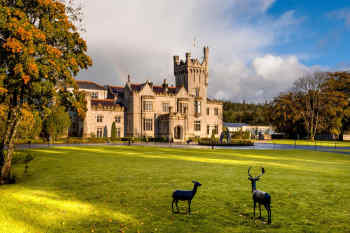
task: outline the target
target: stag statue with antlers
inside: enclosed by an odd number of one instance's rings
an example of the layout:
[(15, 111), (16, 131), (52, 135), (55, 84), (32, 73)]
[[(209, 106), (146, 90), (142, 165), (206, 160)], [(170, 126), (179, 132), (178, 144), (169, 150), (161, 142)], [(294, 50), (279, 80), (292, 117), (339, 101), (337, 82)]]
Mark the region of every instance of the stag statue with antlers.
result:
[(251, 182), (252, 186), (252, 194), (254, 205), (254, 219), (255, 217), (256, 202), (257, 203), (259, 204), (260, 216), (261, 219), (261, 205), (265, 205), (264, 206), (267, 211), (268, 215), (268, 224), (271, 224), (271, 206), (270, 208), (271, 200), (271, 196), (267, 193), (256, 189), (256, 181), (260, 180), (259, 179), (265, 172), (264, 168), (262, 168), (262, 173), (259, 175), (255, 177), (251, 176), (250, 172), (251, 168), (252, 167), (249, 167), (248, 172), (248, 178)]

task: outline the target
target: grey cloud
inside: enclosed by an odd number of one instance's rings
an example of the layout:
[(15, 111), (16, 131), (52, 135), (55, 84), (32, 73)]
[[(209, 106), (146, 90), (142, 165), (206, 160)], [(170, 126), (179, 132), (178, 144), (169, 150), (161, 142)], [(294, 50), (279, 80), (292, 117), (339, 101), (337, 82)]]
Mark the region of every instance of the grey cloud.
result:
[[(88, 40), (89, 52), (93, 59), (95, 65), (87, 71), (79, 74), (78, 79), (92, 80), (103, 84), (124, 85), (127, 75), (131, 74), (133, 82), (142, 82), (148, 79), (160, 84), (162, 79), (167, 78), (170, 82), (174, 82), (172, 56), (176, 54), (184, 57), (185, 52), (189, 51), (196, 57), (202, 57), (202, 47), (207, 44), (210, 48), (209, 65), (209, 92), (210, 97), (234, 100), (249, 99), (253, 101), (263, 101), (266, 96), (276, 95), (290, 82), (278, 82), (272, 78), (262, 77), (251, 63), (257, 58), (264, 57), (266, 48), (273, 46), (290, 32), (290, 24), (297, 25), (299, 21), (292, 12), (287, 12), (279, 18), (271, 18), (265, 13), (275, 0), (223, 0), (219, 1), (205, 0), (198, 1), (190, 0), (167, 1), (161, 0), (146, 1), (142, 0), (131, 0), (125, 1), (105, 0), (102, 5), (99, 1), (87, 0), (85, 9), (87, 33), (83, 36)], [(289, 73), (299, 75), (299, 65), (285, 62), (285, 66), (290, 66)], [(243, 14), (258, 22), (240, 20)], [(273, 68), (270, 74), (274, 78), (281, 70)], [(193, 47), (193, 38), (197, 38), (196, 47)], [(274, 88), (267, 87), (274, 84)]]

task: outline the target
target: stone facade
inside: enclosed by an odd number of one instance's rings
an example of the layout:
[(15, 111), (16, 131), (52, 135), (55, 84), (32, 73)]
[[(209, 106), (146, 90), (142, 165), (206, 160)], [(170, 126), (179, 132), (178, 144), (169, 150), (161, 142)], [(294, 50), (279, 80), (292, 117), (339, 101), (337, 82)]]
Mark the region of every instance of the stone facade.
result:
[(209, 49), (204, 47), (204, 60), (192, 59), (190, 53), (186, 53), (186, 61), (180, 60), (178, 56), (174, 56), (174, 73), (176, 86), (169, 86), (166, 79), (159, 87), (148, 81), (138, 84), (132, 83), (129, 75), (126, 86), (108, 86), (102, 87), (96, 83), (85, 81), (77, 81), (79, 88), (89, 93), (88, 102), (88, 110), (86, 119), (82, 122), (76, 124), (78, 129), (70, 131), (74, 132), (79, 131), (82, 136), (90, 136), (93, 134), (99, 137), (110, 137), (112, 123), (117, 119), (116, 127), (120, 129), (120, 137), (128, 136), (131, 137), (163, 137), (175, 142), (183, 142), (190, 138), (197, 137), (209, 137), (213, 134), (218, 137), (221, 133), (223, 124), (222, 119), (223, 113), (222, 102), (207, 99), (208, 77), (208, 63)]

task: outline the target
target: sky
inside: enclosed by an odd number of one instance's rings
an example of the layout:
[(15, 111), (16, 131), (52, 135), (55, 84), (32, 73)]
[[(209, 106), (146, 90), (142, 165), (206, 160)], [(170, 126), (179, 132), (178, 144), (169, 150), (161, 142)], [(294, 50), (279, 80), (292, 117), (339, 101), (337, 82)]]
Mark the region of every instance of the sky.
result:
[(179, 55), (183, 60), (186, 52), (191, 52), (193, 57), (203, 58), (203, 46), (209, 46), (209, 81), (208, 94), (210, 98), (240, 102), (244, 101), (256, 103), (270, 100), (282, 92), (287, 91), (296, 79), (316, 71), (330, 71), (350, 69), (349, 47), (350, 31), (350, 0), (319, 1), (305, 0), (178, 0), (174, 1), (164, 0), (105, 0), (101, 1), (91, 0), (82, 0), (84, 5), (84, 22), (86, 30), (83, 36), (88, 42), (88, 54), (92, 57), (94, 65), (86, 71), (80, 73), (76, 79), (95, 81), (103, 85), (125, 85), (129, 73), (132, 82), (139, 83), (149, 80), (159, 85), (164, 78), (174, 85), (173, 64), (173, 55)]

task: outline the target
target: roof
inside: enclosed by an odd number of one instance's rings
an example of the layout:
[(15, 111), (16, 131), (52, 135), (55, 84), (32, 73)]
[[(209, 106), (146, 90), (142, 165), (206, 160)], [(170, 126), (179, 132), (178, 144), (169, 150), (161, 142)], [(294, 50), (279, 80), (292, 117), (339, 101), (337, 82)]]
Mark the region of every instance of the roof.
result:
[(168, 87), (168, 93), (175, 94), (176, 94), (181, 87)]
[(216, 100), (211, 99), (207, 98), (207, 102), (210, 103), (217, 104), (221, 104), (222, 106), (223, 102), (222, 101)]
[(234, 123), (224, 122), (224, 126), (227, 127), (232, 127), (237, 128), (245, 126), (248, 126), (248, 124), (244, 123)]
[[(148, 83), (146, 82), (141, 84), (135, 83), (131, 83), (130, 86), (133, 92), (134, 91), (141, 91), (141, 89)], [(164, 87), (162, 86), (156, 86), (151, 83), (149, 83), (151, 88), (152, 88), (153, 92), (157, 94), (161, 94), (164, 93)], [(179, 91), (181, 87), (168, 86), (167, 89), (167, 93), (170, 94), (175, 94)], [(117, 87), (116, 89), (115, 87), (115, 91), (121, 91), (121, 87)]]
[(91, 99), (91, 105), (95, 105), (95, 106), (99, 105), (108, 106), (115, 106), (120, 104), (116, 104), (114, 100), (115, 99)]
[[(176, 94), (177, 92), (180, 88), (181, 87), (175, 87), (171, 86), (169, 87), (168, 85), (167, 89), (167, 93), (172, 94)], [(162, 86), (154, 86), (152, 87), (154, 92), (157, 93), (164, 93), (164, 87)]]
[(135, 91), (140, 91), (144, 85), (145, 84), (130, 84), (132, 90)]
[(119, 94), (124, 93), (124, 87), (122, 86), (108, 86), (113, 94)]
[(76, 80), (77, 86), (78, 84), (79, 89), (83, 89), (98, 90), (104, 90), (106, 89), (102, 86), (96, 83), (91, 81), (81, 80)]

